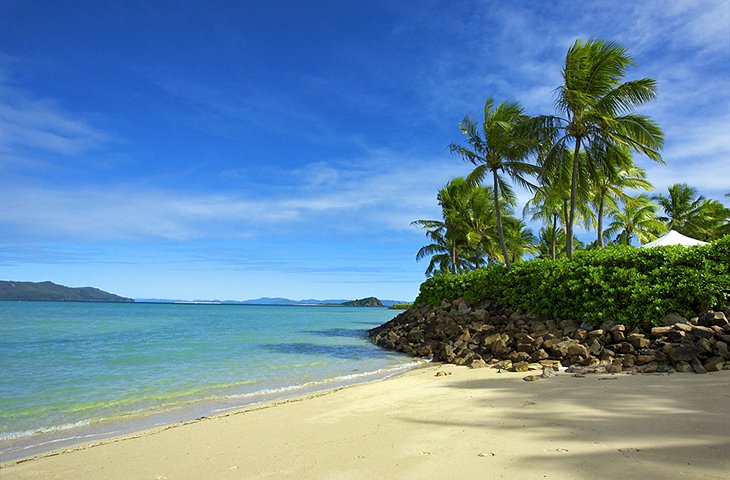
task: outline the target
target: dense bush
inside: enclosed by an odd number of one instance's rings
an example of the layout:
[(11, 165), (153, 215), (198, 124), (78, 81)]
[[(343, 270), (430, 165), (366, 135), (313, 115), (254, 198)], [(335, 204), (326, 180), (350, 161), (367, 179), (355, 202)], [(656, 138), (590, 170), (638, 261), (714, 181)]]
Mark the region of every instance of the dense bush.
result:
[(708, 308), (726, 308), (730, 301), (730, 235), (708, 245), (688, 248), (680, 246), (645, 248), (614, 246), (597, 250), (576, 252), (572, 259), (540, 259), (514, 265), (509, 273), (503, 266), (494, 266), (460, 275), (444, 275), (431, 278), (422, 284), (416, 302), (436, 306), (444, 300), (462, 298), (475, 303), (489, 299), (505, 306), (552, 318), (573, 319), (595, 325), (609, 319), (628, 325), (657, 325), (668, 312), (691, 316)]

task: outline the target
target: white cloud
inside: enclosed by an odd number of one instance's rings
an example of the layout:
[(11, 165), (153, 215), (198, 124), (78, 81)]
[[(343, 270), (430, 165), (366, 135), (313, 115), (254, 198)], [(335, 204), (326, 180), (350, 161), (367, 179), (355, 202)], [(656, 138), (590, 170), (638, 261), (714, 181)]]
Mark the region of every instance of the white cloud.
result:
[(38, 154), (69, 155), (76, 155), (96, 149), (110, 141), (109, 135), (74, 115), (67, 112), (50, 100), (34, 98), (26, 92), (0, 83), (0, 151), (7, 153), (15, 152), (20, 149)]

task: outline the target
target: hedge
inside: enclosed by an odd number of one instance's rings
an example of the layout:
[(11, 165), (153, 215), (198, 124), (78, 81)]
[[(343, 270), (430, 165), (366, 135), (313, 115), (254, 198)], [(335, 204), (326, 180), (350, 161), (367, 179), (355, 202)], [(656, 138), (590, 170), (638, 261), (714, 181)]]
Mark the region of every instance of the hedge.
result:
[(706, 246), (691, 247), (675, 246), (647, 248), (636, 248), (628, 246), (612, 246), (596, 250), (575, 252), (571, 259), (539, 259), (514, 265), (510, 272), (500, 264), (458, 275), (441, 275), (426, 280), (421, 286), (416, 303), (437, 306), (444, 300), (463, 298), (469, 302), (478, 303), (487, 300), (495, 301), (501, 305), (551, 318), (572, 319), (596, 326), (608, 319), (628, 325), (658, 325), (666, 314), (673, 313), (688, 317), (710, 308), (727, 308), (730, 298), (730, 234)]

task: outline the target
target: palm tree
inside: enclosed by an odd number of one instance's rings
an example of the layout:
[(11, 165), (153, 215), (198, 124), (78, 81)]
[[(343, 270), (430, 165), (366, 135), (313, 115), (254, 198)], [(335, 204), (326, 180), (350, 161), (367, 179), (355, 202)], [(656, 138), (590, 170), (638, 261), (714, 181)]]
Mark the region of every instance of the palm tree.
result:
[(611, 210), (614, 219), (604, 233), (607, 238), (615, 236), (615, 242), (619, 244), (630, 245), (634, 235), (642, 245), (653, 240), (666, 231), (666, 227), (659, 219), (656, 214), (656, 206), (646, 194), (642, 194), (635, 197), (627, 197), (622, 202), (623, 209), (619, 207)]
[(686, 184), (674, 184), (668, 188), (668, 195), (659, 194), (654, 196), (653, 198), (663, 210), (665, 215), (659, 218), (664, 222), (666, 222), (669, 228), (683, 234), (689, 234), (688, 231), (696, 229), (695, 225), (700, 215), (700, 208), (705, 200), (704, 196), (699, 195), (696, 189)]
[(573, 150), (569, 214), (566, 231), (566, 254), (571, 257), (573, 249), (573, 230), (576, 214), (576, 205), (581, 165), (581, 159), (590, 159), (580, 155), (583, 148), (593, 146), (604, 150), (616, 146), (643, 153), (653, 160), (661, 162), (661, 157), (658, 151), (663, 145), (663, 134), (659, 126), (648, 117), (632, 113), (634, 109), (653, 99), (656, 95), (655, 80), (650, 78), (624, 82), (626, 68), (634, 63), (624, 48), (613, 42), (590, 39), (586, 41), (576, 40), (567, 53), (563, 73), (563, 84), (559, 88), (555, 105), (561, 116), (538, 116), (532, 122), (541, 136), (550, 139), (551, 150), (546, 162), (560, 161), (567, 150)]
[(726, 224), (730, 218), (730, 210), (718, 201), (713, 199), (707, 199), (698, 193), (696, 189), (685, 184), (674, 184), (668, 188), (668, 196), (660, 194), (654, 197), (663, 210), (665, 215), (659, 218), (667, 223), (669, 228), (686, 235), (703, 240), (709, 241), (723, 235), (727, 230)]
[(510, 261), (505, 241), (500, 197), (514, 198), (512, 188), (499, 173), (501, 171), (518, 183), (529, 188), (531, 184), (526, 180), (525, 175), (535, 172), (535, 167), (524, 160), (536, 143), (531, 137), (518, 134), (518, 127), (528, 119), (520, 105), (512, 102), (502, 102), (494, 109), (494, 99), (488, 97), (484, 109), (484, 119), (480, 127), (468, 114), (460, 124), (461, 131), (466, 136), (468, 147), (454, 144), (450, 145), (450, 151), (477, 166), (467, 178), (470, 183), (481, 184), (488, 171), (492, 173), (493, 185), (493, 198), (499, 243), (504, 261), (509, 270)]
[(416, 256), (417, 262), (430, 255), (430, 261), (425, 273), (428, 276), (449, 273), (456, 273), (461, 270), (461, 264), (460, 259), (457, 255), (457, 251), (456, 244), (453, 239), (448, 239), (446, 233), (446, 226), (445, 222), (434, 220), (418, 220), (411, 223), (411, 225), (416, 225), (426, 229), (426, 235), (433, 242), (419, 249)]
[(450, 272), (458, 273), (481, 266), (485, 255), (489, 258), (495, 258), (496, 218), (491, 203), (492, 192), (490, 188), (477, 186), (467, 182), (464, 178), (455, 178), (439, 191), (437, 198), (442, 210), (442, 220), (416, 220), (411, 224), (426, 229), (426, 235), (433, 242), (421, 248), (417, 254), (417, 261), (432, 255), (426, 275)]
[(616, 209), (618, 200), (626, 199), (628, 195), (623, 190), (628, 189), (642, 189), (649, 190), (653, 187), (647, 179), (644, 170), (634, 165), (630, 154), (626, 149), (612, 148), (605, 152), (601, 152), (592, 149), (593, 158), (602, 157), (598, 160), (589, 162), (591, 179), (593, 184), (593, 197), (592, 202), (596, 212), (597, 246), (603, 248), (603, 221), (607, 204), (612, 209)]

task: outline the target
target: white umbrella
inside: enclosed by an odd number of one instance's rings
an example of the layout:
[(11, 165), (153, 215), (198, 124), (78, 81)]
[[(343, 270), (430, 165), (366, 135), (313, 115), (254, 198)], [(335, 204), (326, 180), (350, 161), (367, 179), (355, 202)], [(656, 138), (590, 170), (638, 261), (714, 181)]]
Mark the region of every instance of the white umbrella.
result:
[(707, 242), (702, 241), (685, 236), (671, 229), (669, 232), (653, 241), (643, 245), (642, 247), (652, 247), (672, 245), (694, 246), (699, 245), (706, 245)]

